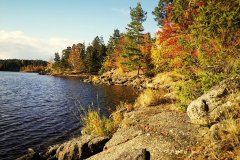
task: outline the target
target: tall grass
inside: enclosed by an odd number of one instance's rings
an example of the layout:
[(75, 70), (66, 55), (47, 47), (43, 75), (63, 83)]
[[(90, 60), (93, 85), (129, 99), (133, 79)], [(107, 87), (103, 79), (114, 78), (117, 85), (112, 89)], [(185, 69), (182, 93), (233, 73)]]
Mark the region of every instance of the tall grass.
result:
[(124, 112), (122, 112), (122, 109), (127, 109), (128, 105), (129, 104), (125, 103), (121, 102), (116, 108), (116, 111), (114, 112), (108, 117), (102, 116), (101, 118), (99, 111), (92, 109), (94, 108), (89, 107), (85, 114), (80, 117), (81, 121), (83, 125), (82, 130), (83, 134), (87, 134), (97, 136), (111, 136), (117, 130), (121, 123), (123, 119), (123, 116)]

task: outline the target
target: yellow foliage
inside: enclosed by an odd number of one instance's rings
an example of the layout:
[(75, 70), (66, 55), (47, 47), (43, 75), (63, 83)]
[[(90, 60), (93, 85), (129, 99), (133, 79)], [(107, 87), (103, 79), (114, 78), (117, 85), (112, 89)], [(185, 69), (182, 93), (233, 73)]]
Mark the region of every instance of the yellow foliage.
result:
[(82, 129), (85, 134), (100, 136), (109, 136), (113, 134), (117, 129), (123, 120), (123, 116), (124, 112), (122, 110), (123, 108), (127, 108), (128, 104), (124, 103), (119, 103), (121, 104), (116, 107), (116, 111), (111, 114), (109, 118), (103, 117), (101, 119), (99, 112), (89, 109), (86, 114), (87, 115), (81, 116), (81, 120), (83, 124), (83, 128)]
[(81, 118), (83, 123), (83, 129), (84, 133), (94, 135), (100, 136), (104, 136), (105, 134), (103, 123), (103, 121), (100, 117), (99, 113), (97, 111), (89, 110), (88, 111), (88, 112), (86, 116)]

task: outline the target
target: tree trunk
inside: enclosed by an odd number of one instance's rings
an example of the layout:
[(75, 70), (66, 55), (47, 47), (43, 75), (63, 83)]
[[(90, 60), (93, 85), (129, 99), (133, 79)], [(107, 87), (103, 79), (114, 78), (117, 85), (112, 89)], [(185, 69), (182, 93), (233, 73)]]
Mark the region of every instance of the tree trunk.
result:
[(139, 64), (138, 66), (137, 77), (139, 77), (140, 71), (141, 66)]

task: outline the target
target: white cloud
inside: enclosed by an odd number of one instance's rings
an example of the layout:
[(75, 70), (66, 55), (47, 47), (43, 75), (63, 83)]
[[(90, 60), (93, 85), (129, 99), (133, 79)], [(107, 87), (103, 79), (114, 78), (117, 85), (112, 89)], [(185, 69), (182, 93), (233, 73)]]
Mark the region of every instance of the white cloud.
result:
[(123, 8), (119, 9), (120, 8), (112, 8), (111, 10), (115, 12), (121, 13), (121, 14), (125, 15), (129, 15), (130, 11)]
[(54, 55), (54, 52), (59, 52), (68, 46), (70, 46), (75, 43), (77, 43), (77, 41), (61, 38), (52, 38), (45, 40), (31, 37), (24, 34), (23, 32), (19, 31), (6, 31), (2, 30), (1, 32), (0, 30), (0, 59), (16, 58), (19, 59), (40, 59), (47, 60), (52, 56)]

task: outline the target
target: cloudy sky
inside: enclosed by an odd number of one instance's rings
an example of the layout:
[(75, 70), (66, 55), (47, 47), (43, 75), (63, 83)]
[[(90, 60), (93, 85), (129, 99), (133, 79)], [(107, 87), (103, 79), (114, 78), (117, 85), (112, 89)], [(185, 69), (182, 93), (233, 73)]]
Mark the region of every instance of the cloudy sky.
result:
[(117, 28), (124, 33), (126, 25), (130, 22), (129, 7), (135, 7), (137, 2), (141, 2), (143, 9), (148, 12), (148, 19), (144, 25), (146, 31), (153, 33), (157, 28), (156, 24), (153, 20), (152, 11), (159, 1), (157, 0), (82, 0), (0, 0), (0, 59), (16, 58), (21, 59), (38, 59), (47, 60), (53, 56), (54, 52), (59, 52), (68, 46), (70, 46), (74, 43), (84, 42), (87, 44), (92, 41), (95, 36), (103, 36), (106, 43), (111, 34), (113, 33), (113, 30)]

